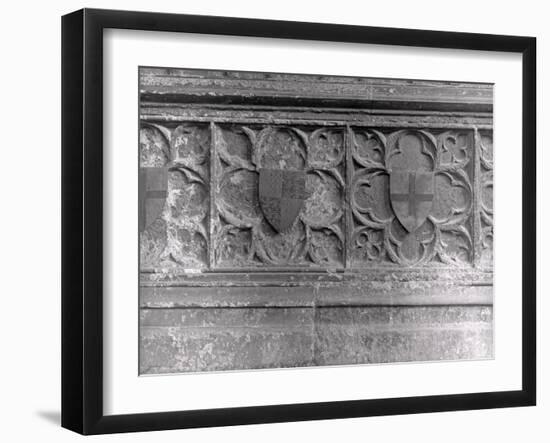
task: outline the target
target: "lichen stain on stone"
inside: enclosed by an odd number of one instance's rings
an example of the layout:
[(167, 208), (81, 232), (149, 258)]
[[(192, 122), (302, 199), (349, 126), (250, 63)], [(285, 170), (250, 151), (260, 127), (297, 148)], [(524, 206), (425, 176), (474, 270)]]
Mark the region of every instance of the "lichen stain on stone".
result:
[(260, 167), (269, 169), (298, 170), (304, 169), (305, 164), (305, 160), (303, 156), (306, 151), (304, 144), (295, 133), (288, 129), (277, 129), (272, 132), (266, 137), (265, 144), (260, 160)]
[(331, 263), (341, 263), (343, 250), (340, 240), (335, 234), (327, 230), (323, 231), (313, 231), (311, 235), (311, 239), (313, 252), (325, 266), (330, 266)]
[(163, 252), (167, 246), (168, 239), (166, 233), (166, 222), (159, 218), (140, 234), (140, 259), (141, 267), (148, 267), (156, 264), (161, 260)]
[(252, 160), (252, 146), (249, 138), (243, 131), (236, 128), (222, 128), (222, 138), (223, 146), (219, 149), (225, 149), (229, 155), (238, 157), (243, 160), (248, 161)]
[(217, 250), (218, 258), (220, 264), (231, 264), (232, 266), (236, 266), (249, 264), (250, 249), (252, 246), (252, 238), (250, 230), (233, 230), (227, 232), (219, 238)]
[(186, 268), (204, 268), (207, 264), (207, 244), (205, 239), (195, 230), (191, 230), (184, 228), (180, 228), (176, 226), (169, 226), (168, 231), (169, 244), (167, 252), (175, 259), (179, 266)]
[(316, 131), (310, 136), (311, 142), (308, 160), (310, 163), (320, 168), (329, 168), (344, 155), (343, 130), (339, 129), (335, 130), (324, 129), (322, 130)]
[(161, 167), (168, 163), (170, 150), (169, 145), (165, 137), (157, 128), (150, 126), (144, 126), (140, 128), (140, 167)]
[(210, 148), (210, 137), (209, 130), (207, 125), (186, 124), (180, 125), (173, 131), (171, 140), (176, 159), (182, 159), (196, 163), (199, 163), (202, 158), (208, 155)]
[(298, 219), (293, 225), (290, 230), (280, 233), (275, 233), (272, 228), (265, 223), (261, 225), (265, 246), (274, 260), (281, 262), (293, 262), (300, 261), (303, 257), (302, 252), (305, 240), (305, 227)]
[(237, 219), (250, 218), (255, 219), (259, 217), (261, 213), (258, 198), (258, 175), (254, 172), (243, 170), (230, 173), (228, 180), (221, 184), (219, 191), (219, 198), (225, 209), (231, 212)]
[(167, 204), (170, 210), (169, 217), (172, 224), (181, 225), (185, 225), (189, 222), (195, 224), (206, 217), (208, 210), (208, 191), (202, 184), (194, 183), (182, 183), (176, 187), (173, 183), (167, 198)]
[(315, 174), (308, 174), (306, 184), (306, 191), (308, 195), (303, 212), (305, 217), (317, 225), (325, 225), (331, 222), (342, 209), (343, 204), (342, 199), (342, 192), (339, 185), (334, 178), (323, 174), (322, 178)]

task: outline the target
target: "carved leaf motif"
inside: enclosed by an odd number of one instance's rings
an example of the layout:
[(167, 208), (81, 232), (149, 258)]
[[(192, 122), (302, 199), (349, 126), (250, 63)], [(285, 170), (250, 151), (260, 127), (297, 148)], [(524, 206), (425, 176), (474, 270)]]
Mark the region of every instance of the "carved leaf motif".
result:
[(357, 249), (359, 254), (364, 260), (372, 262), (379, 262), (382, 258), (384, 250), (384, 231), (367, 227), (364, 227), (357, 230), (354, 234), (352, 241), (353, 246)]
[(342, 252), (343, 238), (342, 234), (338, 226), (333, 226), (328, 228), (317, 230), (311, 229), (310, 233), (311, 239), (308, 250), (309, 255), (314, 263), (321, 266), (331, 266), (331, 265), (340, 263), (340, 257)]
[(472, 196), (472, 188), (468, 175), (462, 170), (445, 170), (436, 172), (437, 184), (437, 192), (435, 198), (433, 212), (433, 220), (439, 225), (456, 225), (464, 223), (471, 214)]
[(165, 252), (167, 245), (166, 223), (163, 219), (159, 218), (140, 234), (140, 265), (141, 269), (159, 267), (166, 258)]
[(440, 154), (439, 157), (439, 170), (462, 170), (468, 165), (471, 159), (471, 134), (463, 132), (451, 131), (447, 131), (440, 135), (437, 142)]
[[(181, 124), (173, 130), (161, 125), (144, 124), (145, 132), (142, 131), (141, 156), (145, 155), (142, 165), (153, 165), (162, 160), (169, 170), (166, 203), (160, 221), (156, 222), (141, 235), (140, 240), (141, 267), (169, 268), (177, 266), (188, 268), (203, 268), (207, 266), (208, 236), (206, 225), (209, 203), (209, 172), (208, 161), (210, 148), (208, 125)], [(151, 141), (154, 145), (150, 146)]]
[(140, 167), (158, 167), (165, 166), (170, 160), (170, 148), (167, 136), (165, 134), (167, 130), (157, 125), (142, 123), (140, 129), (139, 149), (140, 157)]
[(254, 158), (253, 152), (256, 137), (254, 132), (250, 129), (244, 127), (223, 132), (220, 128), (216, 127), (215, 131), (216, 145), (217, 151), (221, 159), (228, 165), (234, 168), (247, 169), (245, 170), (255, 171)]
[(250, 229), (241, 229), (233, 225), (225, 224), (217, 233), (215, 242), (216, 246), (215, 253), (217, 263), (229, 263), (233, 266), (244, 266), (253, 264), (252, 235)]
[[(377, 151), (384, 154), (379, 162), (357, 152), (357, 141), (354, 146), (354, 167), (350, 194), (353, 226), (352, 247), (361, 252), (353, 254), (355, 266), (367, 266), (382, 259), (391, 264), (402, 266), (424, 266), (438, 261), (451, 266), (470, 266), (472, 243), (469, 224), (472, 210), (472, 187), (467, 169), (470, 163), (472, 148), (472, 134), (449, 131), (437, 136), (427, 130), (405, 129), (386, 133), (384, 139), (378, 135), (376, 139), (384, 141), (384, 148)], [(432, 172), (448, 184), (435, 186), (435, 199), (431, 212), (424, 224), (412, 232), (407, 232), (396, 219), (391, 207), (386, 211), (380, 204), (388, 196), (388, 189), (380, 186), (375, 187), (375, 183), (386, 183), (388, 174), (394, 169)]]
[[(343, 174), (344, 162), (343, 129), (334, 130), (325, 128), (314, 129), (309, 135), (302, 129), (286, 126), (266, 126), (262, 128), (250, 128), (233, 126), (224, 132), (216, 131), (215, 142), (220, 161), (218, 169), (216, 203), (216, 213), (220, 223), (232, 226), (231, 236), (248, 229), (251, 233), (248, 263), (253, 266), (310, 265), (342, 264), (345, 239), (342, 229), (343, 217), (343, 196), (345, 185)], [(257, 180), (259, 168), (308, 169), (308, 177), (317, 177), (316, 186), (310, 186), (307, 202), (289, 232), (273, 232), (258, 205), (258, 185)], [(235, 155), (239, 150), (230, 143), (242, 143), (242, 139), (227, 135), (228, 130), (245, 134), (250, 143), (250, 160), (243, 160), (242, 155)], [(235, 188), (230, 184), (239, 176), (244, 179), (244, 174), (255, 174), (255, 180), (246, 178)], [(321, 154), (326, 147), (332, 149), (327, 157)], [(219, 234), (216, 238), (216, 243), (227, 243)], [(216, 260), (221, 256), (217, 251)], [(218, 232), (226, 232), (228, 227)]]
[(309, 137), (307, 145), (308, 157), (308, 166), (312, 169), (316, 169), (335, 170), (342, 163), (345, 154), (343, 130), (339, 129), (336, 130), (324, 128), (320, 128), (313, 131)]
[(342, 199), (342, 192), (343, 188), (338, 179), (334, 179), (334, 175), (326, 171), (316, 171), (308, 176), (307, 185), (307, 191), (309, 195), (301, 216), (303, 222), (308, 225), (317, 229), (331, 225), (337, 222), (343, 216)]
[(491, 131), (480, 131), (476, 134), (478, 138), (481, 179), (480, 189), (481, 195), (480, 215), (481, 223), (481, 251), (480, 264), (483, 266), (491, 266), (493, 261), (493, 137)]
[(209, 132), (206, 126), (197, 127), (191, 124), (184, 124), (176, 127), (171, 135), (171, 146), (172, 158), (175, 163), (180, 163), (195, 168), (205, 163), (209, 159), (210, 145), (210, 137)]
[(386, 138), (382, 132), (375, 130), (357, 130), (351, 133), (352, 141), (353, 139), (352, 152), (352, 156), (355, 162), (359, 164), (361, 167), (369, 169), (377, 169), (386, 170), (386, 164), (385, 159), (387, 150), (386, 147)]

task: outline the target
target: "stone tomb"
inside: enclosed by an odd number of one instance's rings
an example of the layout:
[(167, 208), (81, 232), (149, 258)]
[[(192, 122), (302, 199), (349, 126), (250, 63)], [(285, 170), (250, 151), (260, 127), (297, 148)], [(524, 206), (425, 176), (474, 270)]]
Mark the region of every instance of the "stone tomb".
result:
[(140, 68), (140, 374), (396, 362), (493, 358), (493, 338), (492, 85), (482, 84), (176, 69)]

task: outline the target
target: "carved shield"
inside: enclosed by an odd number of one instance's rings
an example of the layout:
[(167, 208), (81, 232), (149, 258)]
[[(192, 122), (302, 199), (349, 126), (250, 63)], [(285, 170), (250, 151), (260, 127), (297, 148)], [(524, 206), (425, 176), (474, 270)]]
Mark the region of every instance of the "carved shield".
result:
[(259, 172), (259, 199), (262, 210), (266, 218), (273, 228), (278, 232), (282, 232), (290, 228), (298, 215), (306, 198), (306, 175), (304, 171), (271, 169), (266, 169), (262, 168)]
[(434, 195), (434, 176), (433, 172), (398, 170), (390, 172), (390, 199), (395, 213), (399, 221), (408, 232), (413, 232), (422, 225), (430, 213), (432, 206)]
[(139, 229), (141, 233), (144, 230), (156, 220), (162, 212), (164, 207), (167, 195), (167, 188), (168, 176), (166, 167), (146, 167), (140, 168), (139, 175)]

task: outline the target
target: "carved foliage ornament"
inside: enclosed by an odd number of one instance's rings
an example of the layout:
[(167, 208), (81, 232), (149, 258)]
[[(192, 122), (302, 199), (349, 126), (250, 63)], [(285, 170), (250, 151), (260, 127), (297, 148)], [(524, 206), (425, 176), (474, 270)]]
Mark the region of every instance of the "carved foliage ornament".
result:
[[(435, 131), (411, 129), (395, 130), (341, 127), (309, 127), (188, 123), (162, 125), (143, 123), (140, 135), (140, 251), (142, 267), (227, 268), (258, 267), (314, 267), (327, 268), (438, 265), (468, 267), (473, 263), (474, 225), (479, 222), (481, 265), (490, 267), (492, 259), (492, 141), (490, 131), (459, 130)], [(477, 143), (480, 160), (480, 216), (474, 218), (473, 207), (474, 143)]]
[(463, 265), (471, 261), (472, 239), (469, 219), (472, 213), (472, 186), (469, 174), (472, 148), (470, 134), (451, 131), (435, 134), (422, 130), (400, 130), (385, 134), (380, 131), (360, 129), (353, 132), (352, 159), (351, 209), (353, 214), (352, 257), (353, 266), (371, 266), (387, 263), (407, 266), (428, 264)]
[[(300, 266), (342, 267), (345, 238), (343, 233), (344, 149), (342, 128), (334, 132), (323, 128), (308, 132), (299, 128), (278, 126), (248, 127), (215, 127), (215, 140), (218, 159), (216, 166), (217, 182), (215, 228), (215, 262), (221, 266), (283, 266), (287, 265)], [(321, 143), (330, 144), (328, 151)]]
[(177, 266), (188, 268), (205, 268), (208, 264), (207, 259), (208, 241), (207, 224), (209, 193), (209, 160), (210, 146), (208, 126), (200, 126), (183, 124), (171, 128), (160, 125), (143, 123), (140, 132), (140, 163), (139, 178), (140, 200), (139, 210), (140, 238), (140, 255), (141, 267), (171, 268)]

